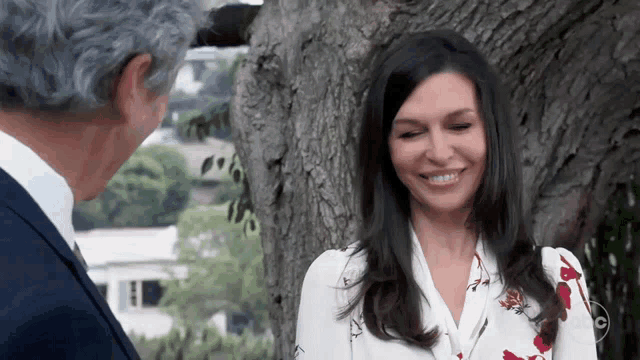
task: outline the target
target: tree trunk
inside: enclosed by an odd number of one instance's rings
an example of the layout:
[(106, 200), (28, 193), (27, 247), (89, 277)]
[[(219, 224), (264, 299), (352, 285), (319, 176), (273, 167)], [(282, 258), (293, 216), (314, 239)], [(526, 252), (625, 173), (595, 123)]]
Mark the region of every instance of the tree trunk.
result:
[(275, 339), (275, 359), (292, 359), (300, 290), (307, 267), (322, 252), (354, 241), (359, 218), (352, 189), (357, 136), (373, 58), (402, 34), (438, 28), (452, 28), (480, 47), (503, 77), (512, 94), (513, 110), (521, 130), (527, 205), (532, 209), (536, 241), (541, 244), (567, 247), (581, 257), (585, 240), (592, 237), (614, 186), (640, 176), (640, 24), (640, 10), (637, 0), (604, 1), (462, 0), (402, 1), (266, 0), (251, 29), (250, 52), (235, 77), (232, 123), (235, 146), (249, 180), (256, 215), (261, 222), (266, 284), (270, 301), (270, 320)]

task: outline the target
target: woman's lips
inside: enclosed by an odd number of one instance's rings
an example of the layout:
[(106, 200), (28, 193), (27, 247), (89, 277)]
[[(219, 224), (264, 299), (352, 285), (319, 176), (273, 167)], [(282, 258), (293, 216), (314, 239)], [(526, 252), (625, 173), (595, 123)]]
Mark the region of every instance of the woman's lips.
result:
[(429, 185), (436, 186), (448, 186), (456, 184), (460, 181), (460, 176), (465, 169), (459, 171), (441, 175), (428, 176), (420, 174), (421, 177), (426, 180)]

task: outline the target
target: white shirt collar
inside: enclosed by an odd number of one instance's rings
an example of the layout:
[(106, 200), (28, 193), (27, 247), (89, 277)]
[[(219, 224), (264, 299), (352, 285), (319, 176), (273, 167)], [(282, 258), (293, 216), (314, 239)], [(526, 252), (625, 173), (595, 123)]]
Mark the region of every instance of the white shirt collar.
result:
[(74, 203), (73, 193), (65, 178), (58, 173), (30, 148), (13, 137), (0, 130), (0, 167), (13, 178), (27, 191), (57, 229), (73, 251), (75, 243), (75, 235), (72, 223), (72, 214)]
[(460, 352), (466, 357), (475, 345), (478, 339), (487, 316), (487, 310), (489, 298), (489, 285), (497, 282), (497, 268), (495, 256), (485, 248), (483, 238), (480, 234), (476, 244), (475, 255), (472, 263), (470, 276), (466, 294), (464, 308), (458, 326), (454, 321), (450, 311), (435, 286), (419, 240), (411, 222), (410, 227), (413, 245), (413, 269), (418, 285), (422, 288), (429, 300), (429, 304), (424, 303), (425, 309), (430, 309), (423, 313), (424, 323), (443, 325), (448, 335), (449, 343), (445, 345), (441, 343), (433, 349), (434, 354), (438, 354), (437, 358), (446, 358), (450, 355), (457, 356)]

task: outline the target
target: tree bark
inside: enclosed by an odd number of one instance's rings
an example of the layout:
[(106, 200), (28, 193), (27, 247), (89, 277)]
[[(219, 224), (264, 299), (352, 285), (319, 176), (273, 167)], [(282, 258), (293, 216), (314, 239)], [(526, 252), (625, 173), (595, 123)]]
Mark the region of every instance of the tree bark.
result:
[(604, 1), (588, 0), (539, 1), (527, 0), (457, 0), (407, 1), (267, 0), (251, 26), (250, 52), (236, 75), (231, 113), (235, 146), (248, 177), (256, 214), (261, 222), (266, 284), (270, 303), (271, 326), (276, 340), (275, 359), (292, 359), (300, 289), (308, 266), (323, 251), (353, 242), (360, 219), (352, 189), (358, 131), (373, 58), (402, 34), (438, 28), (452, 28), (480, 47), (501, 74), (512, 95), (513, 112), (522, 134), (526, 206), (532, 209), (535, 238), (539, 244), (567, 247), (581, 257), (585, 240), (592, 237), (615, 184), (628, 182), (633, 174), (640, 179), (640, 27), (640, 10), (637, 0)]

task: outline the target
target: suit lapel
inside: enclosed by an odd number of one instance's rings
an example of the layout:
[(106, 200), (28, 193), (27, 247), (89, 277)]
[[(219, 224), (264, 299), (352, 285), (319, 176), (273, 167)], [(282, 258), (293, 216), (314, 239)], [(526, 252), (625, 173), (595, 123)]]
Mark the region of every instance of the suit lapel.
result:
[(87, 270), (88, 268), (88, 266), (76, 242), (75, 244), (74, 242), (74, 247), (73, 252), (76, 258), (80, 263), (82, 265), (83, 269)]
[(26, 190), (0, 167), (0, 205), (4, 204), (15, 212), (43, 237), (45, 242), (59, 257), (75, 277), (97, 309), (107, 321), (116, 342), (120, 344), (123, 352), (138, 359), (137, 354), (133, 345), (122, 328), (93, 282), (88, 276), (84, 266), (85, 262), (78, 249), (76, 256), (68, 244)]

